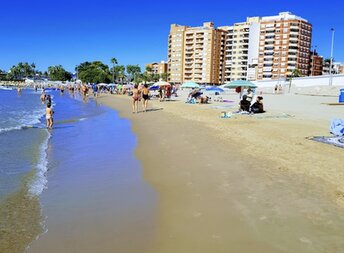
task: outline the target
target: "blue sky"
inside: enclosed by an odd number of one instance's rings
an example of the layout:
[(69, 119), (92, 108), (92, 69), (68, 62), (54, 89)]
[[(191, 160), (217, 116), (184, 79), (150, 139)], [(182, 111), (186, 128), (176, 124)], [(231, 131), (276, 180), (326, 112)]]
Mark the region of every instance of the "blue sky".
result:
[(121, 1), (99, 0), (95, 1), (69, 0), (52, 1), (44, 0), (1, 0), (0, 5), (0, 23), (1, 27), (0, 46), (0, 69), (8, 70), (11, 66), (21, 61), (35, 62), (38, 69), (44, 70), (51, 65), (62, 64), (66, 69), (73, 71), (75, 66), (81, 62), (86, 61), (100, 60), (108, 64), (111, 57), (116, 57), (120, 64), (138, 64), (142, 66), (147, 62), (165, 60), (167, 56), (167, 40), (170, 24), (174, 23), (193, 26), (197, 26), (206, 21), (214, 21), (216, 26), (228, 25), (245, 20), (247, 16), (259, 16), (274, 15), (282, 11), (290, 11), (295, 14), (303, 17), (313, 24), (313, 37), (312, 44), (317, 46), (318, 52), (326, 58), (330, 56), (331, 27), (336, 28), (335, 49), (334, 60), (344, 62), (344, 0), (323, 1), (295, 0), (250, 0), (233, 2), (228, 0), (198, 1), (193, 0), (155, 1)]

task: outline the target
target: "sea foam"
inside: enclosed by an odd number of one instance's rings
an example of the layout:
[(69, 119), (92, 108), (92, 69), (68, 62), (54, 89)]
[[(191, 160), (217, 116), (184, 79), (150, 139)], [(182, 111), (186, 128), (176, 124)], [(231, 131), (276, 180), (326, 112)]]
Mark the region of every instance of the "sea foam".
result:
[(34, 179), (31, 183), (29, 187), (28, 192), (30, 196), (39, 196), (47, 186), (47, 179), (46, 174), (48, 170), (48, 153), (47, 155), (48, 146), (51, 135), (47, 129), (47, 136), (46, 138), (40, 146), (39, 151), (39, 158), (36, 167), (36, 174)]

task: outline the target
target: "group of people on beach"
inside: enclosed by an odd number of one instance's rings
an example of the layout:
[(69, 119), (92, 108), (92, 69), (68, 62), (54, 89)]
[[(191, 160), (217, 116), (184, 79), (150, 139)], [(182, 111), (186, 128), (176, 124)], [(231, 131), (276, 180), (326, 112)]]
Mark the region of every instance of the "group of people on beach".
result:
[(252, 89), (248, 89), (247, 94), (244, 94), (239, 104), (240, 106), (240, 110), (241, 112), (256, 113), (264, 113), (263, 98), (262, 96), (257, 96), (256, 101), (253, 103), (252, 103), (254, 95)]
[(141, 101), (142, 99), (143, 112), (147, 112), (148, 101), (149, 99), (149, 92), (148, 85), (146, 84), (139, 87), (136, 83), (132, 91), (132, 113), (138, 113), (138, 107), (139, 101)]

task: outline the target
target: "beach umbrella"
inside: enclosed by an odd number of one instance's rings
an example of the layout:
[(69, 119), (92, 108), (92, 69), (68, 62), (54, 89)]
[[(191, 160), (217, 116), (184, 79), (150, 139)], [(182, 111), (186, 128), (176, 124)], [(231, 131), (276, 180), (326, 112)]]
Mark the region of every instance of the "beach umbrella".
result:
[(167, 82), (163, 81), (161, 81), (154, 83), (153, 86), (160, 86), (158, 87), (167, 86), (171, 86), (171, 84)]
[(154, 91), (159, 90), (160, 87), (158, 86), (152, 85), (154, 86), (149, 87), (149, 89), (150, 91)]
[(224, 88), (235, 89), (239, 87), (240, 87), (240, 91), (238, 91), (240, 100), (241, 98), (243, 93), (243, 89), (246, 88), (257, 88), (257, 86), (253, 83), (249, 81), (245, 80), (237, 80), (235, 81), (234, 81), (227, 83), (223, 86)]
[(99, 83), (98, 86), (108, 86), (108, 84), (103, 83)]
[(196, 83), (192, 81), (188, 81), (190, 82), (186, 82), (181, 85), (181, 88), (198, 88), (200, 87), (199, 84)]
[(108, 87), (116, 87), (117, 85), (118, 84), (111, 83), (106, 86)]
[(234, 81), (227, 83), (222, 87), (227, 88), (234, 88), (234, 89), (238, 87), (247, 88), (257, 88), (257, 86), (253, 83), (249, 81), (243, 80), (238, 80)]
[(223, 89), (216, 86), (212, 86), (205, 89), (205, 90), (209, 92), (224, 92), (224, 90)]

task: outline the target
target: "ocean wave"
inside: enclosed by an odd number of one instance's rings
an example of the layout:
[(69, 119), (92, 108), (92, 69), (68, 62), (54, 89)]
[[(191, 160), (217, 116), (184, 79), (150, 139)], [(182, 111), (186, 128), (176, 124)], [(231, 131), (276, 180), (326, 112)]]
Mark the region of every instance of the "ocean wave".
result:
[(39, 196), (47, 186), (47, 179), (46, 174), (48, 170), (48, 155), (47, 153), (48, 145), (51, 135), (47, 129), (47, 137), (43, 142), (40, 147), (39, 152), (39, 158), (36, 167), (36, 173), (35, 178), (31, 183), (29, 187), (28, 192), (30, 196)]
[[(0, 134), (2, 133), (11, 131), (24, 129), (40, 123), (42, 122), (40, 120), (45, 113), (44, 109), (40, 109), (32, 112), (21, 112), (20, 114), (21, 118), (18, 119), (15, 126), (12, 126), (0, 128)], [(16, 115), (17, 117), (19, 116), (17, 115)]]
[(13, 90), (13, 88), (9, 87), (1, 86), (0, 84), (0, 90)]

